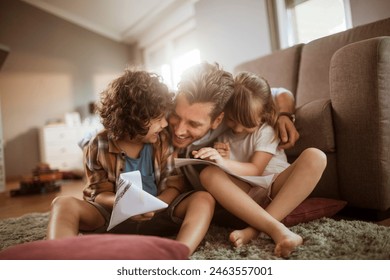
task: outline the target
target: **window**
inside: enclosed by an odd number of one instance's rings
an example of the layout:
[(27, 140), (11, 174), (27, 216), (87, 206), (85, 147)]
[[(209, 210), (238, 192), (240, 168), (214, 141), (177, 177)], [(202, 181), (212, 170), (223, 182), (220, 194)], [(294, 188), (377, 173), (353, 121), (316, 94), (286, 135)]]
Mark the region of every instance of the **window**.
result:
[(179, 56), (173, 58), (172, 67), (172, 79), (174, 87), (175, 89), (181, 78), (181, 75), (185, 70), (194, 65), (200, 63), (200, 53), (198, 49), (194, 49), (192, 50), (187, 52)]
[(279, 35), (280, 47), (283, 48), (291, 46), (300, 43), (306, 43), (315, 39), (343, 31), (351, 27), (351, 22), (349, 0), (279, 0), (276, 6), (279, 30)]
[(154, 45), (154, 49), (148, 49), (145, 53), (145, 60), (147, 69), (156, 73), (157, 73), (163, 77), (164, 81), (171, 90), (176, 90), (181, 77), (182, 72), (191, 66), (200, 63), (200, 52), (196, 47), (195, 30), (191, 30), (180, 36), (175, 37), (165, 41), (158, 45)]

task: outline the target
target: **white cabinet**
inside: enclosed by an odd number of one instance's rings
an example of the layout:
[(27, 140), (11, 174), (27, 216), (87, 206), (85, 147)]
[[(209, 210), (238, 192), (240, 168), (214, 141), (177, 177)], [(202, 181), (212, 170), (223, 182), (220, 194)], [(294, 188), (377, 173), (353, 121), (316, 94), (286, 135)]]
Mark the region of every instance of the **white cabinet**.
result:
[(83, 170), (83, 154), (81, 149), (78, 145), (78, 143), (82, 138), (87, 130), (85, 127), (80, 126), (72, 127), (64, 125), (48, 125), (40, 129), (40, 149), (41, 161), (49, 164), (51, 169), (58, 169), (62, 171)]

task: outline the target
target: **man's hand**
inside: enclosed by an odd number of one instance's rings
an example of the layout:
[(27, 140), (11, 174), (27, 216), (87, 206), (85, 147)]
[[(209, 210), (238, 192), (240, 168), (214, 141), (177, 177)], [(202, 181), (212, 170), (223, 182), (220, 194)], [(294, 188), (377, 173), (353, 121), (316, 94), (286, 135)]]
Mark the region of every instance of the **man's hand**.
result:
[(298, 132), (294, 124), (290, 119), (289, 117), (281, 115), (278, 119), (279, 136), (281, 140), (280, 144), (279, 145), (279, 149), (288, 149), (294, 146), (296, 142), (299, 138), (300, 137)]

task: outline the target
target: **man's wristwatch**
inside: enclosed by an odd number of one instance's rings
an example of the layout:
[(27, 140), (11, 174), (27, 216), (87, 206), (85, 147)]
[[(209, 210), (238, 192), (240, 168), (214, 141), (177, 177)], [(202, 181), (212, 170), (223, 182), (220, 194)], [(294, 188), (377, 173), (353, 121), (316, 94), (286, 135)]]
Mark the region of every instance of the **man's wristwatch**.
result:
[(294, 113), (285, 112), (281, 112), (277, 115), (280, 117), (281, 116), (287, 116), (294, 124), (296, 119), (296, 118)]

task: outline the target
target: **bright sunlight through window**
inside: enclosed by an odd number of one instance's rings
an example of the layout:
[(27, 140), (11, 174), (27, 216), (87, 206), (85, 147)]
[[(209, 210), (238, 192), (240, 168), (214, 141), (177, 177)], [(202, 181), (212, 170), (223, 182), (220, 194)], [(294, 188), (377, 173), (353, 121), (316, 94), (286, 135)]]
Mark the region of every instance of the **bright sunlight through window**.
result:
[(173, 88), (175, 88), (176, 89), (179, 82), (181, 78), (181, 74), (187, 69), (192, 66), (200, 63), (200, 53), (198, 49), (194, 49), (194, 50), (188, 52), (180, 56), (173, 59), (173, 80)]
[(192, 66), (200, 63), (200, 53), (198, 49), (193, 50), (188, 52), (180, 56), (174, 58), (171, 64), (164, 64), (159, 67), (160, 68), (155, 71), (160, 74), (167, 85), (170, 89), (176, 90), (181, 78), (181, 74), (187, 69)]
[(345, 3), (345, 0), (319, 0), (297, 1), (290, 1), (286, 0), (286, 5), (289, 20), (292, 30), (290, 30), (288, 40), (290, 46), (299, 43), (306, 43), (315, 39), (329, 35), (346, 30), (350, 26), (347, 22), (348, 17), (346, 11)]

